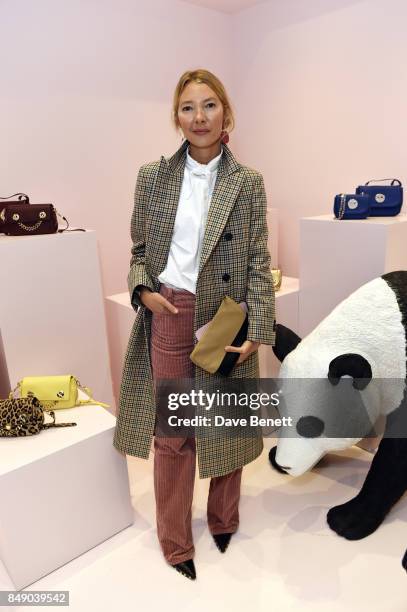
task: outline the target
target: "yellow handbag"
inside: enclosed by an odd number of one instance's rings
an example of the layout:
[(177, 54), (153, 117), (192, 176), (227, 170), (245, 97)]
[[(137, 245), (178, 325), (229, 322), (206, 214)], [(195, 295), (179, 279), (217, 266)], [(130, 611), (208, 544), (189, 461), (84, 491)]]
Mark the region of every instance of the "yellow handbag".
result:
[[(92, 392), (88, 387), (82, 386), (77, 378), (72, 375), (62, 375), (60, 376), (43, 376), (25, 377), (17, 383), (16, 388), (10, 393), (9, 397), (12, 398), (15, 391), (19, 389), (20, 393), (20, 397), (24, 398), (32, 394), (38, 399), (45, 408), (62, 409), (85, 405), (99, 405), (108, 409), (109, 405), (95, 400), (92, 396)], [(85, 392), (89, 399), (85, 400), (79, 399), (79, 389)]]

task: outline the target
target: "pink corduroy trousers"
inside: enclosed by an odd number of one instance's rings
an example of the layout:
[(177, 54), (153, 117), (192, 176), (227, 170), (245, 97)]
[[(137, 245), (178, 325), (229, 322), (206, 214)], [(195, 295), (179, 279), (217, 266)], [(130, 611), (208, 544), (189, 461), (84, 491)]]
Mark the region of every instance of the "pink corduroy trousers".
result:
[[(155, 435), (154, 440), (154, 484), (156, 504), (157, 535), (165, 558), (170, 564), (176, 564), (194, 557), (194, 548), (191, 523), (196, 461), (195, 438), (164, 437)], [(161, 378), (194, 378), (194, 366), (189, 356), (194, 347), (193, 333), (195, 294), (183, 289), (174, 289), (161, 284), (160, 293), (179, 310), (177, 314), (168, 313), (153, 314), (151, 333), (151, 351), (153, 375), (154, 382)], [(211, 478), (207, 506), (207, 520), (211, 534), (232, 533), (237, 530), (239, 522), (238, 504), (239, 506), (242, 467), (224, 476)]]

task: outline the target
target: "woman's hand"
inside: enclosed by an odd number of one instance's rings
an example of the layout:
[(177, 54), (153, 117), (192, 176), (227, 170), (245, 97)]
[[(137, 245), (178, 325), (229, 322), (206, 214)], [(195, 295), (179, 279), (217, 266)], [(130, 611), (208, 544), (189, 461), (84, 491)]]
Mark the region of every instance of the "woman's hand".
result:
[(239, 347), (229, 346), (224, 346), (224, 350), (228, 352), (236, 352), (241, 353), (235, 365), (239, 364), (246, 360), (252, 352), (256, 351), (259, 347), (261, 343), (253, 341), (247, 340)]
[(158, 292), (152, 292), (148, 287), (143, 287), (140, 292), (140, 300), (142, 304), (154, 313), (157, 314), (168, 312), (172, 314), (178, 314), (178, 309), (172, 304), (162, 295)]

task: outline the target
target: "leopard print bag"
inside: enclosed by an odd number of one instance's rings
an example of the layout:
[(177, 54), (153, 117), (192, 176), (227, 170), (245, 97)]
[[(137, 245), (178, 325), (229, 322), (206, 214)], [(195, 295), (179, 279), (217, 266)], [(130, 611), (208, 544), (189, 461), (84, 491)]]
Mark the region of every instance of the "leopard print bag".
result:
[[(27, 398), (11, 398), (0, 401), (0, 437), (19, 437), (39, 434), (41, 430), (56, 427), (68, 427), (78, 425), (74, 422), (66, 423), (55, 423), (55, 415), (54, 411), (45, 410), (39, 401), (34, 395), (30, 394)], [(45, 423), (45, 413), (47, 413), (53, 418), (53, 422), (49, 423)]]

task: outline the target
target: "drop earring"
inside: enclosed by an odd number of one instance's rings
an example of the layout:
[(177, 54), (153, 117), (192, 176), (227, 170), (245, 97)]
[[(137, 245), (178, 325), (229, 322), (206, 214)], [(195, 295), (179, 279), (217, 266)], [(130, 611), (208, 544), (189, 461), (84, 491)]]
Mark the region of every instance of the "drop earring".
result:
[(229, 141), (229, 135), (227, 131), (226, 130), (222, 130), (221, 135), (221, 142), (225, 144), (227, 144)]

